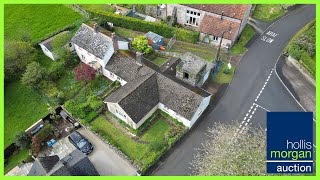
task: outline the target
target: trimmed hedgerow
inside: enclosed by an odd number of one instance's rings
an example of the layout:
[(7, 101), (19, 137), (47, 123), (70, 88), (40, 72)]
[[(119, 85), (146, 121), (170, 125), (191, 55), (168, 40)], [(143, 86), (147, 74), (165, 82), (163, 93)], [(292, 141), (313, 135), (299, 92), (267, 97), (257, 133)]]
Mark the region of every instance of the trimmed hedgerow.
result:
[(151, 31), (160, 35), (167, 38), (173, 37), (176, 33), (176, 36), (177, 40), (185, 41), (187, 42), (196, 43), (198, 40), (199, 36), (199, 32), (188, 31), (188, 30), (172, 27), (166, 24), (149, 22), (135, 18), (120, 15), (108, 12), (102, 10), (90, 9), (86, 9), (92, 18), (98, 18), (102, 21), (106, 21), (111, 22), (116, 26), (117, 26), (138, 31), (146, 32)]

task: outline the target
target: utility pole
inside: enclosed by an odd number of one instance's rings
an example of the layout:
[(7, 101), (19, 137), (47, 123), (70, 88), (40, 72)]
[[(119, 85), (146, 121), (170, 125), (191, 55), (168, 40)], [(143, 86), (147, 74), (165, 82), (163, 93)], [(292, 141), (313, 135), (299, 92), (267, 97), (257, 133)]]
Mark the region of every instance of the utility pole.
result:
[(220, 56), (220, 52), (221, 46), (225, 31), (223, 31), (221, 37), (220, 36), (220, 41), (216, 55), (215, 60), (218, 61), (221, 59)]

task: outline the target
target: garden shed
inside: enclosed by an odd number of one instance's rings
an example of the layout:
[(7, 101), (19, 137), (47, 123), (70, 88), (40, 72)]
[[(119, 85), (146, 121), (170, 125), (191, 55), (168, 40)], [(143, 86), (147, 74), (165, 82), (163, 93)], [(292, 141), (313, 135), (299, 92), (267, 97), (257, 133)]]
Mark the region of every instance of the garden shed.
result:
[(153, 32), (149, 31), (149, 32), (145, 34), (145, 35), (148, 40), (148, 44), (151, 46), (152, 46), (153, 49), (157, 50), (161, 49), (159, 48), (164, 45), (164, 38), (161, 36)]

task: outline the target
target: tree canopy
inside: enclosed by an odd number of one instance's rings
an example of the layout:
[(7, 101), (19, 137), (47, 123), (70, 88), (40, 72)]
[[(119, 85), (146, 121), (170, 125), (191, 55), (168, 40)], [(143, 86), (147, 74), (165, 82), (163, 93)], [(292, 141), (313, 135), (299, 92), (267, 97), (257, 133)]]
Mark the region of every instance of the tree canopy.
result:
[(83, 63), (81, 64), (75, 68), (74, 69), (75, 79), (78, 81), (85, 81), (87, 82), (92, 80), (95, 79), (96, 74), (96, 70), (89, 66), (89, 65)]
[(139, 36), (135, 38), (134, 39), (132, 42), (133, 48), (138, 51), (138, 52), (147, 54), (151, 52), (152, 50), (152, 48), (148, 45), (148, 41), (146, 37), (144, 36)]
[(197, 152), (192, 163), (192, 168), (195, 174), (205, 176), (223, 176), (228, 175), (232, 176), (237, 175), (245, 176), (250, 175), (266, 175), (266, 135), (263, 129), (248, 128), (242, 134), (238, 133), (239, 124), (233, 124), (228, 125), (220, 124), (215, 124), (213, 128), (208, 131), (208, 135), (213, 138), (203, 143), (203, 149)]

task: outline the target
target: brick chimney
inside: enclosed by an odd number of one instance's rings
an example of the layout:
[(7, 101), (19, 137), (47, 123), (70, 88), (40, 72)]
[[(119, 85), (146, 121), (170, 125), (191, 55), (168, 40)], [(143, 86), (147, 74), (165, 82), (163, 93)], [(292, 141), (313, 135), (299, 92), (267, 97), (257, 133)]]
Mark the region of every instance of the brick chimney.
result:
[(136, 59), (137, 65), (138, 63), (141, 67), (143, 64), (142, 63), (143, 53), (136, 51)]
[(114, 52), (115, 51), (119, 50), (118, 41), (115, 33), (113, 32), (111, 36), (114, 48)]

